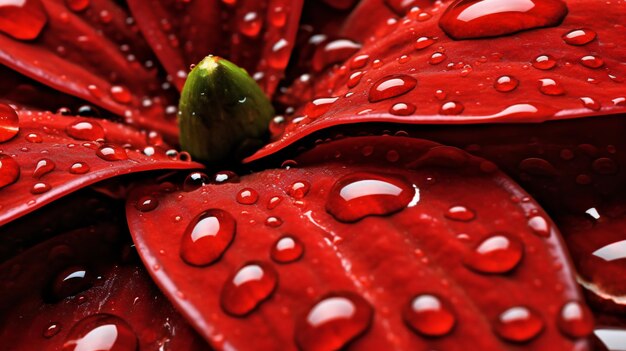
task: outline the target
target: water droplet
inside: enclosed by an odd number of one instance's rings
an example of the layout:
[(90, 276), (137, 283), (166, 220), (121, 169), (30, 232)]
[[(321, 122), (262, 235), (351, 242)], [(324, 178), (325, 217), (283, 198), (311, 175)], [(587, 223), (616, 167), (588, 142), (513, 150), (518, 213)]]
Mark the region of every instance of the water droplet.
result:
[(260, 16), (255, 12), (247, 12), (243, 17), (240, 22), (239, 31), (244, 35), (251, 38), (258, 36), (262, 26), (262, 20)]
[(601, 104), (596, 100), (590, 97), (581, 97), (580, 99), (584, 107), (588, 108), (592, 110), (596, 111), (600, 110), (601, 106)]
[(612, 175), (618, 173), (618, 166), (616, 162), (609, 158), (603, 157), (597, 159), (593, 161), (592, 165), (592, 169), (597, 173), (603, 175)]
[(105, 136), (104, 130), (98, 123), (84, 120), (76, 121), (72, 123), (66, 127), (66, 133), (71, 137), (78, 140), (93, 141), (99, 140), (103, 140)]
[(20, 173), (20, 167), (18, 163), (10, 156), (5, 154), (0, 153), (0, 189), (17, 181), (19, 177)]
[(43, 138), (38, 134), (36, 133), (28, 133), (30, 134), (26, 135), (25, 140), (31, 143), (41, 143), (43, 142)]
[(413, 298), (403, 311), (403, 317), (408, 326), (417, 333), (429, 337), (438, 337), (443, 336), (451, 332), (456, 322), (456, 318), (450, 307), (437, 296), (430, 294), (422, 294)]
[(509, 92), (515, 90), (519, 84), (519, 80), (511, 76), (508, 76), (504, 75), (506, 76), (501, 76), (495, 81), (494, 86), (495, 89), (500, 92)]
[(348, 88), (353, 88), (357, 86), (360, 82), (364, 74), (362, 71), (356, 71), (351, 74), (346, 84)]
[(74, 162), (70, 167), (69, 172), (72, 174), (84, 174), (90, 171), (90, 169), (89, 165), (83, 162)]
[(279, 205), (282, 200), (282, 198), (278, 196), (274, 196), (268, 200), (267, 207), (270, 210), (275, 208)]
[(41, 3), (40, 0), (13, 0), (0, 3), (0, 31), (18, 40), (32, 40), (37, 38), (43, 29), (47, 22), (47, 16)]
[(414, 113), (416, 109), (415, 105), (414, 105), (410, 103), (404, 103), (400, 102), (393, 105), (391, 107), (389, 111), (391, 114), (401, 116), (406, 116), (410, 115)]
[(566, 303), (565, 303), (560, 312), (557, 320), (557, 324), (562, 333), (573, 338), (584, 338), (588, 336), (593, 332), (594, 324), (593, 318), (591, 313), (586, 306), (577, 301), (571, 301)]
[(388, 215), (401, 210), (407, 206), (415, 196), (415, 191), (409, 183), (402, 179), (384, 175), (380, 175), (369, 173), (356, 173), (351, 175), (345, 176), (335, 183), (330, 192), (326, 205), (326, 210), (338, 220), (344, 222), (354, 222), (371, 215)]
[(377, 81), (371, 88), (369, 92), (369, 102), (376, 102), (403, 95), (414, 89), (417, 84), (417, 80), (415, 78), (405, 75), (391, 75), (383, 78)]
[(88, 271), (85, 267), (77, 266), (71, 266), (59, 272), (52, 281), (49, 287), (49, 290), (45, 296), (46, 300), (53, 301), (59, 301), (77, 294), (90, 288), (93, 284), (93, 277), (90, 271)]
[(289, 61), (291, 50), (289, 42), (283, 38), (281, 38), (272, 46), (272, 50), (267, 59), (269, 66), (275, 69), (284, 69), (287, 65)]
[(580, 63), (584, 66), (588, 68), (596, 69), (601, 67), (604, 66), (604, 62), (600, 57), (591, 55), (585, 55), (587, 56), (583, 56), (580, 60)]
[(65, 0), (66, 6), (73, 11), (78, 12), (85, 10), (90, 4), (90, 0)]
[(269, 227), (276, 228), (280, 226), (283, 222), (280, 218), (271, 216), (273, 217), (268, 217), (265, 221), (265, 225)]
[(469, 252), (464, 258), (464, 264), (475, 271), (482, 273), (505, 273), (510, 271), (520, 263), (523, 255), (523, 244), (518, 240), (503, 234), (497, 234), (488, 237), (481, 242), (474, 250)]
[(293, 262), (301, 258), (304, 251), (304, 247), (300, 240), (292, 236), (287, 235), (278, 239), (272, 248), (270, 255), (273, 260), (279, 263), (288, 263)]
[(153, 197), (154, 196), (146, 195), (148, 196), (143, 196), (138, 199), (135, 206), (137, 210), (141, 211), (142, 212), (149, 212), (157, 208), (159, 203), (157, 198)]
[(474, 211), (464, 206), (456, 205), (449, 208), (444, 215), (446, 218), (451, 219), (457, 221), (463, 221), (465, 222), (473, 220), (476, 216)]
[(44, 193), (50, 190), (51, 190), (52, 187), (48, 184), (44, 182), (37, 182), (31, 187), (30, 191), (31, 193), (36, 195)]
[(340, 292), (326, 296), (314, 305), (308, 312), (306, 316), (297, 322), (295, 333), (295, 338), (299, 348), (305, 351), (322, 350), (339, 350), (366, 331), (372, 322), (374, 312), (370, 304), (363, 297), (351, 292)]
[(61, 327), (60, 324), (56, 323), (50, 323), (43, 332), (43, 336), (46, 338), (51, 338), (56, 335), (61, 331)]
[(107, 314), (96, 314), (83, 319), (73, 326), (66, 338), (62, 351), (134, 351), (138, 350), (139, 344), (137, 337), (133, 330), (125, 321), (118, 317)]
[(306, 116), (313, 119), (318, 117), (322, 115), (328, 111), (338, 99), (338, 97), (328, 97), (324, 98), (319, 98), (314, 100), (306, 105), (303, 112)]
[(181, 258), (189, 264), (197, 266), (203, 266), (208, 265), (218, 260), (226, 250), (234, 238), (236, 223), (233, 217), (227, 212), (217, 209), (213, 209), (204, 212), (195, 218), (190, 224), (183, 235), (180, 252)]
[[(19, 131), (19, 120), (17, 112), (10, 106), (6, 104), (0, 103), (0, 143), (7, 141), (11, 139), (17, 135)], [(3, 9), (0, 5), (0, 11)]]
[(210, 178), (205, 173), (199, 172), (193, 172), (186, 177), (183, 183), (183, 190), (186, 192), (190, 192), (195, 190), (210, 183)]
[(532, 217), (528, 220), (528, 224), (532, 231), (537, 235), (543, 237), (549, 237), (550, 235), (550, 226), (544, 217), (538, 215)]
[(369, 60), (369, 55), (358, 55), (353, 58), (350, 62), (350, 68), (353, 69), (359, 69), (365, 67), (367, 63)]
[(549, 70), (556, 66), (556, 61), (552, 56), (548, 55), (539, 55), (533, 60), (532, 64), (535, 68), (543, 70)]
[(236, 199), (240, 204), (251, 205), (256, 203), (258, 199), (258, 193), (253, 189), (249, 188), (245, 188), (241, 190), (240, 190), (236, 196)]
[(429, 64), (434, 65), (440, 64), (440, 63), (444, 61), (447, 57), (444, 53), (440, 52), (435, 52), (429, 57), (428, 62)]
[(132, 96), (130, 92), (127, 87), (115, 85), (111, 87), (109, 92), (113, 100), (119, 103), (124, 104), (130, 103), (132, 99)]
[(499, 315), (494, 328), (497, 334), (502, 338), (508, 341), (517, 342), (526, 342), (537, 336), (544, 329), (544, 323), (540, 315), (526, 307), (522, 306), (516, 306), (508, 309)]
[(444, 103), (443, 103), (440, 108), (439, 113), (442, 115), (457, 115), (463, 112), (464, 110), (464, 105), (459, 102), (453, 101), (449, 101)]
[(563, 40), (568, 44), (578, 46), (585, 45), (589, 43), (595, 39), (597, 35), (593, 30), (585, 28), (577, 29), (571, 31), (567, 33), (562, 36)]
[(360, 44), (348, 39), (338, 39), (336, 40), (332, 40), (317, 48), (311, 61), (312, 66), (315, 72), (320, 72), (331, 65), (344, 62), (354, 54), (361, 48)]
[(566, 5), (561, 0), (520, 0), (516, 1), (506, 0), (459, 0), (449, 6), (439, 20), (439, 26), (453, 39), (460, 39), (481, 38), (499, 36), (542, 27), (549, 27), (559, 25), (568, 12)]
[(540, 92), (546, 95), (555, 96), (561, 95), (565, 94), (565, 91), (561, 85), (556, 81), (552, 79), (549, 78), (539, 79), (539, 88)]
[(213, 182), (217, 184), (232, 183), (238, 183), (239, 181), (239, 176), (235, 173), (231, 171), (221, 171), (214, 174), (213, 178)]
[(250, 262), (245, 265), (229, 278), (222, 289), (220, 297), (221, 305), (225, 312), (235, 316), (244, 316), (252, 311), (271, 296), (277, 284), (278, 276), (274, 268), (268, 264), (261, 262)]
[(78, 116), (89, 117), (99, 117), (100, 114), (98, 110), (92, 106), (88, 105), (83, 105), (78, 108), (77, 113)]
[(310, 185), (311, 184), (306, 181), (297, 181), (299, 182), (294, 182), (287, 190), (288, 195), (289, 195), (295, 199), (302, 199), (306, 196), (310, 189)]
[(103, 145), (96, 151), (96, 155), (102, 159), (106, 161), (119, 161), (129, 159), (125, 149), (115, 145)]
[(55, 169), (55, 164), (52, 160), (44, 158), (38, 161), (33, 172), (33, 178), (37, 178), (38, 179), (51, 172)]
[(414, 48), (418, 50), (421, 50), (430, 46), (435, 42), (435, 40), (431, 38), (423, 36), (423, 37), (418, 38), (414, 44)]

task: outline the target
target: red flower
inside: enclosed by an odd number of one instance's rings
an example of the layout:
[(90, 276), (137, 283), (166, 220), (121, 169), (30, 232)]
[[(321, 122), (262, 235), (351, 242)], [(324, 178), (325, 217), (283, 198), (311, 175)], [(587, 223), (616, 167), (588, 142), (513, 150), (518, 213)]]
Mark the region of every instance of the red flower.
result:
[[(217, 0), (118, 1), (100, 0), (15, 0), (0, 5), (0, 260), (0, 340), (11, 350), (142, 350), (265, 349), (463, 350), (468, 349), (591, 350), (609, 333), (623, 335), (626, 260), (623, 121), (626, 105), (625, 5), (589, 0), (459, 0), (452, 2), (370, 0), (285, 1)], [(221, 56), (245, 68), (260, 86), (260, 91), (248, 76)]]

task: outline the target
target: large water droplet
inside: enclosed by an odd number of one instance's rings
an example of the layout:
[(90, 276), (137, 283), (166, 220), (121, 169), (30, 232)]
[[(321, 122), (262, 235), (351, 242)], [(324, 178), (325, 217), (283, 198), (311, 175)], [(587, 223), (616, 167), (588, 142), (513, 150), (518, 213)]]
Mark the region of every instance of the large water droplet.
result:
[(597, 35), (593, 30), (585, 28), (573, 30), (563, 35), (563, 40), (568, 44), (578, 46), (585, 45), (589, 43), (595, 39)]
[(463, 221), (465, 222), (473, 220), (476, 216), (474, 211), (464, 206), (456, 205), (449, 208), (444, 215), (446, 218), (457, 221)]
[(439, 26), (453, 39), (463, 39), (491, 37), (511, 34), (525, 30), (559, 25), (568, 12), (567, 7), (563, 1), (559, 0), (457, 0), (446, 9), (439, 22)]
[(37, 182), (31, 187), (30, 192), (35, 195), (43, 194), (44, 193), (52, 189), (52, 188), (48, 183), (42, 182)]
[(504, 75), (506, 76), (501, 76), (495, 81), (494, 86), (495, 89), (500, 92), (508, 92), (512, 91), (516, 89), (519, 83), (519, 80), (514, 77)]
[(18, 163), (10, 156), (5, 154), (0, 154), (0, 189), (15, 182), (19, 178), (20, 172), (20, 167)]
[(464, 106), (462, 103), (454, 101), (449, 101), (444, 103), (443, 103), (440, 108), (439, 113), (442, 115), (457, 115), (463, 112), (464, 110)]
[(32, 40), (38, 37), (47, 22), (47, 17), (40, 0), (8, 0), (0, 2), (0, 31), (5, 33), (14, 38), (20, 40)]
[(273, 260), (279, 263), (287, 263), (295, 261), (299, 259), (303, 255), (304, 249), (303, 245), (300, 240), (292, 236), (287, 235), (278, 239), (272, 248), (270, 255)]
[(464, 258), (464, 264), (475, 271), (482, 273), (505, 273), (511, 270), (517, 266), (521, 260), (523, 255), (523, 244), (518, 240), (504, 234), (496, 234), (485, 239), (473, 250), (468, 253)]
[(550, 226), (546, 219), (542, 216), (538, 215), (532, 217), (528, 219), (528, 224), (531, 230), (537, 235), (543, 237), (550, 237)]
[(533, 67), (538, 69), (545, 70), (549, 70), (556, 66), (556, 59), (549, 55), (538, 55), (532, 62)]
[(566, 335), (573, 338), (583, 338), (588, 336), (593, 332), (594, 324), (593, 318), (591, 312), (584, 305), (577, 301), (570, 301), (563, 305), (557, 320), (557, 324), (560, 330)]
[(318, 98), (314, 100), (307, 104), (303, 111), (306, 116), (313, 119), (317, 118), (327, 112), (333, 105), (338, 99), (338, 97), (327, 97), (323, 98)]
[(85, 318), (72, 327), (63, 346), (62, 351), (137, 351), (139, 345), (136, 335), (132, 329), (125, 321), (118, 317), (107, 314), (97, 314)]
[(356, 173), (344, 177), (334, 184), (330, 192), (326, 205), (326, 210), (338, 220), (345, 222), (353, 222), (370, 215), (388, 215), (401, 210), (407, 206), (415, 196), (415, 191), (409, 183), (402, 179), (390, 176), (368, 173)]
[(365, 332), (372, 322), (374, 312), (369, 303), (363, 297), (351, 292), (341, 292), (329, 295), (318, 301), (296, 325), (295, 338), (299, 348), (306, 351), (333, 350), (339, 350), (347, 344)]
[(110, 94), (113, 100), (119, 103), (124, 104), (130, 103), (132, 99), (132, 96), (130, 92), (127, 87), (116, 85), (110, 87)]
[(416, 109), (416, 106), (410, 103), (404, 103), (400, 102), (395, 104), (390, 107), (389, 112), (394, 115), (402, 116), (406, 116), (410, 115), (414, 113)]
[(90, 169), (89, 165), (83, 162), (74, 162), (70, 167), (69, 172), (72, 174), (83, 174), (88, 173)]
[(403, 316), (406, 323), (416, 332), (422, 335), (430, 337), (439, 337), (450, 333), (456, 322), (456, 318), (453, 313), (450, 307), (437, 296), (430, 294), (423, 294), (413, 298), (403, 312)]
[(403, 95), (414, 89), (417, 84), (417, 80), (411, 76), (403, 75), (392, 75), (380, 79), (370, 89), (368, 98), (370, 102), (375, 102)]
[(17, 135), (19, 131), (19, 119), (16, 111), (10, 106), (6, 104), (0, 103), (0, 143), (7, 141), (11, 139)]
[(236, 198), (237, 202), (247, 205), (251, 205), (256, 203), (258, 199), (258, 194), (254, 189), (250, 188), (244, 188), (237, 193)]
[(199, 172), (193, 172), (186, 177), (183, 183), (183, 190), (186, 192), (190, 192), (210, 183), (210, 178), (205, 173)]
[(72, 123), (66, 127), (66, 133), (71, 137), (75, 139), (82, 140), (90, 141), (103, 140), (105, 136), (104, 130), (97, 122), (88, 121), (82, 120), (84, 121), (77, 121)]
[(259, 33), (261, 29), (262, 25), (262, 18), (255, 12), (248, 12), (240, 19), (240, 23), (238, 27), (240, 32), (244, 35), (252, 38), (256, 37)]
[(108, 161), (119, 161), (129, 159), (125, 149), (116, 145), (103, 145), (96, 151), (96, 155), (102, 159)]
[(508, 309), (499, 315), (494, 328), (497, 334), (503, 339), (514, 342), (526, 342), (537, 336), (544, 329), (544, 323), (541, 317), (538, 313), (523, 306), (516, 306)]
[(91, 273), (86, 268), (79, 266), (72, 266), (60, 271), (52, 281), (49, 288), (49, 292), (47, 299), (54, 301), (58, 301), (77, 294), (90, 288), (93, 283), (93, 278)]
[(233, 217), (227, 212), (217, 209), (213, 209), (202, 213), (191, 222), (183, 235), (180, 252), (181, 258), (189, 264), (197, 266), (202, 266), (211, 264), (219, 259), (233, 240), (236, 227), (236, 223)]
[(52, 160), (43, 158), (45, 159), (43, 159), (39, 160), (36, 165), (32, 175), (33, 177), (38, 179), (51, 172), (55, 169), (55, 164)]
[(308, 193), (310, 189), (310, 185), (311, 184), (306, 181), (298, 181), (291, 184), (291, 185), (287, 190), (287, 192), (292, 198), (297, 199), (303, 199)]
[(546, 95), (553, 96), (557, 96), (565, 94), (565, 90), (563, 88), (560, 83), (559, 83), (553, 79), (548, 78), (544, 78), (539, 80), (539, 88), (540, 92)]
[(222, 307), (225, 312), (235, 316), (243, 316), (251, 312), (264, 301), (270, 297), (276, 287), (278, 278), (276, 271), (272, 266), (262, 262), (252, 262), (245, 265), (227, 280), (221, 292), (220, 299)]

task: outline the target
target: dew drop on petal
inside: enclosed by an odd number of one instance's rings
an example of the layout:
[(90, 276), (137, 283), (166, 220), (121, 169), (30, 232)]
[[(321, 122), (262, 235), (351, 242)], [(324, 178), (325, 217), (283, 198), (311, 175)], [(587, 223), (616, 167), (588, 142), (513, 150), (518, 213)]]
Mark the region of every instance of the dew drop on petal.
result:
[(18, 40), (31, 40), (35, 39), (40, 35), (48, 20), (46, 13), (42, 5), (40, 0), (15, 0), (11, 1), (3, 1), (0, 5), (0, 31)]
[(544, 70), (548, 70), (553, 68), (555, 67), (557, 62), (556, 61), (552, 56), (548, 55), (538, 55), (532, 62), (532, 66), (538, 69)]
[(227, 280), (222, 289), (220, 296), (221, 305), (224, 311), (235, 316), (245, 316), (251, 312), (264, 301), (270, 298), (277, 285), (278, 279), (278, 275), (275, 269), (271, 265), (261, 262), (250, 262), (243, 266), (233, 275)]
[(546, 219), (542, 216), (537, 215), (532, 217), (528, 220), (528, 224), (531, 230), (537, 235), (543, 237), (549, 237), (550, 235), (550, 226)]
[(116, 85), (112, 86), (111, 85), (110, 92), (109, 90), (112, 99), (117, 102), (122, 104), (126, 104), (131, 102), (132, 98), (132, 96), (130, 92), (127, 87)]
[(509, 92), (515, 90), (519, 84), (519, 80), (514, 77), (505, 75), (501, 76), (495, 81), (494, 86), (495, 89), (500, 92)]
[(138, 350), (139, 344), (136, 334), (128, 324), (120, 318), (109, 314), (97, 314), (85, 318), (74, 325), (67, 336), (62, 351), (134, 351)]
[(297, 181), (290, 185), (290, 186), (287, 190), (288, 195), (295, 199), (303, 199), (308, 193), (310, 189), (310, 185), (311, 184), (306, 181)]
[(149, 212), (157, 208), (159, 203), (157, 199), (155, 197), (148, 195), (144, 196), (143, 196), (138, 199), (135, 206), (138, 211), (142, 212)]
[(304, 247), (300, 240), (290, 235), (286, 235), (278, 239), (275, 243), (271, 250), (270, 257), (275, 261), (279, 263), (288, 263), (296, 261), (302, 257), (304, 251)]
[(17, 181), (19, 177), (20, 173), (20, 167), (18, 163), (10, 156), (5, 154), (0, 153), (0, 189)]
[(183, 235), (180, 252), (180, 256), (186, 263), (196, 266), (203, 266), (208, 265), (218, 260), (226, 250), (234, 238), (236, 227), (235, 219), (227, 212), (219, 209), (212, 209), (202, 213), (193, 220), (187, 228)]
[(190, 192), (195, 190), (210, 183), (210, 177), (204, 173), (200, 172), (193, 172), (187, 176), (183, 182), (183, 191)]
[(60, 271), (51, 282), (46, 299), (54, 301), (58, 301), (77, 294), (90, 288), (93, 284), (93, 280), (94, 278), (89, 270), (81, 266), (71, 266)]
[(582, 29), (577, 29), (570, 31), (562, 36), (564, 42), (570, 45), (580, 46), (585, 45), (589, 43), (594, 40), (597, 36), (596, 32), (590, 29), (586, 28), (580, 28)]
[(296, 324), (295, 338), (299, 348), (305, 351), (322, 350), (339, 350), (365, 332), (372, 322), (374, 312), (370, 304), (363, 297), (351, 292), (338, 292), (326, 296), (316, 303)]
[(454, 101), (449, 101), (444, 103), (443, 103), (440, 108), (439, 113), (442, 115), (457, 115), (463, 112), (464, 110), (464, 106), (462, 103)]
[(258, 199), (258, 194), (254, 189), (250, 188), (244, 188), (237, 193), (236, 198), (237, 202), (241, 204), (247, 205), (251, 205), (256, 203)]
[(65, 2), (68, 8), (73, 11), (76, 12), (84, 11), (90, 4), (90, 0), (65, 0)]
[(52, 160), (45, 158), (44, 159), (40, 159), (37, 163), (33, 172), (33, 178), (37, 178), (38, 179), (51, 172), (55, 169), (56, 165), (55, 164)]
[(391, 106), (389, 112), (394, 115), (401, 116), (406, 116), (411, 115), (415, 112), (416, 108), (414, 104), (401, 102), (395, 104)]
[(90, 171), (90, 169), (89, 165), (84, 162), (75, 162), (70, 166), (69, 171), (72, 174), (84, 174)]
[(10, 106), (6, 104), (0, 103), (0, 143), (7, 141), (11, 139), (17, 135), (19, 131), (19, 120), (17, 112)]
[(407, 306), (403, 309), (403, 317), (406, 324), (413, 330), (419, 334), (429, 337), (440, 337), (446, 335), (451, 332), (456, 322), (456, 318), (450, 307), (437, 296), (430, 294), (423, 294), (414, 297)]
[(129, 159), (125, 149), (116, 145), (103, 145), (96, 151), (96, 155), (100, 158), (106, 161), (119, 161)]
[(380, 79), (370, 89), (368, 98), (370, 102), (376, 102), (384, 100), (403, 95), (414, 89), (417, 84), (417, 80), (411, 76), (403, 75), (392, 75)]
[(38, 195), (47, 192), (53, 188), (47, 183), (43, 182), (37, 182), (31, 187), (30, 192), (33, 194)]
[(500, 314), (495, 324), (494, 329), (498, 336), (508, 341), (517, 342), (525, 342), (529, 341), (541, 333), (544, 327), (544, 323), (540, 315), (527, 307), (521, 306), (517, 306), (508, 309)]
[(105, 135), (104, 129), (96, 122), (81, 120), (70, 123), (66, 128), (66, 133), (71, 137), (78, 140), (92, 141), (104, 139)]
[(538, 81), (539, 83), (539, 88), (540, 92), (546, 95), (552, 96), (556, 96), (565, 94), (565, 90), (563, 88), (560, 83), (559, 83), (553, 79), (547, 78), (543, 78)]
[(415, 191), (411, 185), (402, 179), (390, 176), (368, 173), (356, 173), (343, 177), (333, 185), (326, 203), (326, 210), (338, 220), (344, 222), (354, 222), (371, 215), (389, 215), (405, 208), (415, 196)]
[(61, 330), (62, 329), (60, 324), (58, 323), (51, 323), (45, 328), (43, 332), (43, 336), (46, 338), (51, 338), (58, 334)]
[(523, 244), (518, 240), (504, 234), (495, 234), (484, 239), (477, 247), (466, 254), (463, 261), (466, 266), (479, 273), (505, 273), (510, 271), (516, 267), (521, 261), (523, 254)]
[(449, 208), (445, 213), (445, 217), (452, 220), (459, 221), (467, 222), (473, 220), (476, 216), (474, 211), (464, 206), (460, 205), (456, 205)]
[(557, 321), (557, 324), (562, 333), (572, 338), (584, 338), (588, 336), (593, 332), (594, 326), (594, 322), (592, 314), (586, 306), (577, 301), (571, 301), (564, 304), (560, 311)]

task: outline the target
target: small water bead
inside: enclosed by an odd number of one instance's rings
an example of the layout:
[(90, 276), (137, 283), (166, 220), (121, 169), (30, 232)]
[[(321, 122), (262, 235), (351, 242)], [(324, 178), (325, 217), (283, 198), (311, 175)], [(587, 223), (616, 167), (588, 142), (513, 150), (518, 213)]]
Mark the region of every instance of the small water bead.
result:
[(604, 157), (600, 157), (602, 158), (595, 159), (592, 164), (592, 168), (597, 174), (606, 175), (612, 175), (617, 173), (619, 169), (617, 163), (611, 159)]
[(267, 208), (271, 210), (275, 208), (279, 205), (282, 200), (282, 198), (278, 196), (274, 196), (268, 200), (267, 207)]
[(43, 332), (43, 336), (46, 338), (51, 338), (58, 334), (61, 330), (62, 329), (60, 324), (58, 323), (51, 323), (45, 328)]
[(428, 63), (432, 65), (436, 65), (444, 61), (447, 57), (444, 53), (440, 52), (435, 52), (430, 57), (429, 56)]
[(364, 74), (362, 71), (356, 71), (351, 74), (346, 84), (348, 88), (353, 88), (357, 86), (360, 82)]
[(28, 142), (33, 143), (42, 143), (43, 141), (43, 139), (39, 134), (35, 133), (30, 133), (25, 136), (25, 140)]
[(505, 234), (496, 234), (486, 238), (474, 249), (467, 254), (464, 258), (464, 264), (468, 267), (480, 273), (505, 273), (510, 271), (516, 267), (521, 261), (523, 254), (523, 245), (520, 241)]
[(278, 275), (275, 269), (269, 264), (262, 262), (250, 262), (243, 266), (233, 275), (227, 280), (222, 289), (220, 296), (221, 305), (225, 312), (235, 316), (245, 316), (251, 312), (264, 301), (270, 298), (278, 283)]
[(447, 218), (452, 220), (459, 221), (467, 222), (475, 219), (476, 215), (474, 211), (464, 206), (460, 205), (456, 205), (449, 208), (444, 215)]
[[(0, 103), (0, 143), (5, 142), (11, 139), (17, 135), (19, 131), (19, 118), (17, 112), (10, 106), (6, 104)], [(1, 6), (0, 9), (1, 12)]]
[(403, 317), (406, 324), (413, 330), (419, 334), (429, 337), (440, 337), (449, 334), (452, 330), (456, 323), (456, 318), (450, 307), (435, 295), (429, 294), (422, 294), (413, 298), (403, 311)]
[(586, 28), (582, 28), (580, 29), (576, 29), (569, 32), (563, 35), (562, 38), (567, 44), (572, 45), (578, 46), (585, 45), (589, 43), (594, 40), (597, 36), (596, 32), (590, 29)]
[(222, 171), (215, 173), (213, 176), (212, 181), (217, 184), (232, 183), (239, 183), (239, 176), (235, 173), (231, 171)]
[(548, 55), (539, 55), (533, 60), (532, 65), (535, 68), (543, 70), (549, 70), (555, 67), (557, 62), (556, 61), (552, 56)]
[(457, 115), (463, 112), (464, 110), (464, 106), (462, 103), (454, 101), (449, 101), (442, 104), (439, 111), (439, 114), (444, 115)]
[(379, 59), (374, 59), (376, 60), (373, 60), (372, 64), (372, 68), (378, 68), (382, 67), (384, 63), (383, 62), (383, 61)]
[(405, 208), (415, 196), (415, 191), (411, 184), (400, 178), (380, 174), (366, 173), (356, 173), (343, 177), (333, 185), (326, 203), (326, 210), (338, 220), (344, 222), (354, 222), (371, 215), (389, 215)]
[(90, 0), (65, 0), (65, 3), (67, 7), (71, 10), (75, 12), (80, 12), (85, 10), (90, 4)]
[(265, 225), (269, 227), (276, 228), (282, 225), (283, 221), (279, 217), (275, 217), (271, 216), (273, 217), (268, 217), (265, 221)]
[(106, 161), (119, 161), (129, 159), (125, 149), (116, 145), (103, 145), (96, 151), (96, 155), (102, 159)]
[(588, 56), (584, 56), (580, 59), (580, 63), (584, 66), (588, 68), (595, 69), (600, 68), (605, 65), (604, 64), (604, 60), (599, 57), (591, 55), (586, 55)]
[(509, 92), (514, 90), (518, 87), (519, 83), (519, 80), (514, 77), (505, 75), (498, 78), (497, 79), (494, 84), (494, 87), (497, 91), (502, 92)]
[(296, 343), (301, 350), (308, 351), (331, 350), (340, 350), (347, 344), (361, 335), (370, 327), (374, 314), (373, 308), (363, 297), (351, 292), (339, 292), (325, 296), (310, 309), (305, 317), (299, 320), (296, 325), (295, 332)]
[(371, 87), (368, 98), (370, 102), (376, 102), (384, 100), (403, 95), (414, 89), (417, 84), (417, 80), (411, 76), (403, 75), (392, 75), (380, 79)]
[(290, 235), (286, 235), (278, 239), (272, 248), (270, 254), (271, 258), (275, 261), (279, 263), (288, 263), (293, 262), (301, 258), (304, 252), (304, 247), (300, 240)]
[(360, 69), (364, 67), (365, 67), (369, 60), (369, 55), (358, 55), (353, 58), (350, 62), (350, 68), (353, 69)]
[(550, 235), (550, 226), (546, 219), (542, 216), (538, 215), (532, 217), (528, 220), (528, 224), (531, 230), (537, 235), (543, 237), (549, 237)]
[(236, 198), (237, 202), (241, 204), (247, 205), (251, 205), (256, 203), (257, 202), (259, 197), (257, 192), (253, 189), (249, 188), (244, 188), (237, 193)]
[(90, 105), (82, 105), (84, 106), (80, 106), (77, 110), (77, 114), (78, 116), (89, 117), (99, 117), (100, 115), (99, 111), (97, 109)]
[(40, 178), (54, 170), (56, 166), (54, 162), (52, 160), (44, 158), (38, 161), (33, 172), (33, 178)]
[(594, 326), (594, 321), (591, 313), (586, 306), (577, 301), (571, 301), (564, 304), (560, 312), (557, 320), (557, 324), (562, 333), (572, 338), (584, 338), (589, 336), (593, 332)]
[(565, 91), (561, 85), (561, 84), (554, 80), (549, 78), (539, 79), (539, 88), (540, 92), (546, 95), (553, 96), (557, 96), (565, 94)]
[(262, 20), (260, 16), (255, 12), (247, 12), (243, 17), (240, 22), (239, 31), (244, 35), (251, 38), (258, 36), (262, 26)]
[(69, 173), (74, 174), (84, 174), (90, 171), (90, 169), (89, 165), (83, 162), (75, 162), (70, 166)]
[(393, 163), (398, 161), (400, 158), (400, 157), (399, 153), (395, 150), (388, 150), (385, 155), (385, 159), (389, 162)]
[(287, 190), (288, 195), (295, 199), (302, 199), (307, 195), (309, 191), (311, 186), (309, 182), (305, 181), (297, 181), (290, 185), (290, 186)]
[(110, 88), (109, 92), (113, 100), (119, 103), (124, 104), (130, 103), (132, 100), (132, 95), (128, 89), (129, 88), (127, 88), (123, 86), (115, 85)]
[(208, 265), (218, 260), (226, 250), (234, 238), (236, 227), (235, 219), (227, 212), (219, 209), (212, 209), (202, 213), (193, 220), (186, 229), (182, 239), (180, 253), (181, 258), (187, 263), (196, 266), (203, 266)]
[(94, 278), (91, 272), (84, 267), (80, 266), (72, 266), (67, 268), (66, 268), (59, 272), (52, 281), (45, 296), (46, 300), (53, 301), (58, 301), (77, 294), (90, 288), (93, 284)]
[(0, 189), (9, 185), (17, 181), (20, 175), (20, 167), (18, 163), (10, 156), (5, 154), (0, 153)]
[(46, 24), (48, 19), (40, 0), (11, 0), (0, 3), (0, 31), (18, 40), (31, 40), (35, 39), (39, 36)]
[(390, 107), (389, 112), (394, 115), (402, 116), (406, 116), (411, 115), (415, 112), (416, 108), (414, 104), (408, 103), (404, 103), (400, 102), (395, 104)]
[(270, 67), (274, 69), (284, 69), (287, 65), (289, 61), (290, 55), (290, 46), (289, 42), (285, 39), (281, 38), (272, 46), (272, 50), (267, 57), (267, 61)]
[(439, 20), (439, 26), (453, 39), (460, 39), (481, 38), (499, 36), (542, 27), (549, 27), (559, 25), (568, 12), (567, 7), (561, 0), (459, 0), (449, 6)]
[(79, 120), (72, 123), (66, 127), (66, 133), (71, 137), (78, 140), (93, 141), (99, 140), (103, 140), (105, 136), (104, 130), (98, 123), (84, 120)]
[(53, 188), (47, 183), (43, 182), (37, 182), (31, 187), (30, 192), (33, 194), (38, 195), (47, 192)]
[(529, 341), (541, 333), (544, 328), (544, 323), (540, 315), (536, 312), (524, 306), (517, 306), (508, 309), (501, 313), (498, 318), (494, 327), (496, 333), (503, 339), (514, 342), (527, 342)]
[(423, 36), (423, 37), (418, 38), (414, 44), (414, 48), (417, 50), (421, 50), (426, 48), (434, 44), (435, 40), (431, 38)]
[(143, 196), (138, 199), (135, 206), (138, 211), (142, 212), (149, 212), (157, 208), (159, 203), (157, 199), (155, 197), (148, 195), (144, 196)]
[(402, 55), (397, 59), (398, 63), (403, 64), (409, 62), (411, 58), (409, 55)]
[(303, 112), (307, 117), (312, 118), (316, 118), (322, 115), (328, 111), (339, 98), (337, 97), (328, 97), (324, 98), (318, 98), (312, 101), (305, 107)]
[(210, 177), (204, 173), (200, 172), (193, 172), (187, 176), (183, 182), (183, 191), (190, 192), (195, 190), (210, 183)]
[(599, 111), (601, 107), (601, 104), (596, 100), (590, 97), (581, 97), (580, 99), (584, 107), (588, 108), (595, 111)]
[(136, 351), (139, 347), (139, 343), (136, 335), (130, 326), (123, 320), (119, 317), (107, 314), (96, 314), (83, 319), (73, 326), (66, 338), (62, 351)]

